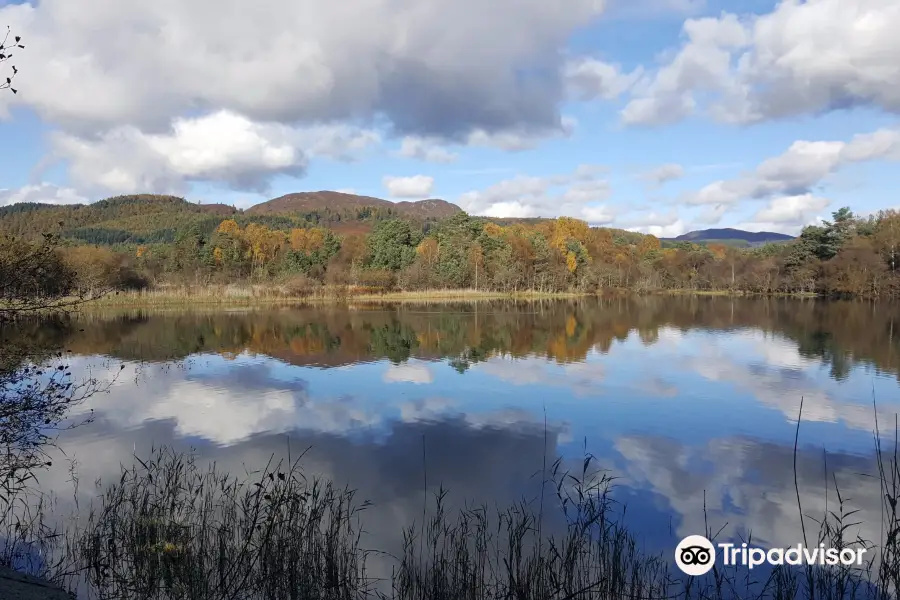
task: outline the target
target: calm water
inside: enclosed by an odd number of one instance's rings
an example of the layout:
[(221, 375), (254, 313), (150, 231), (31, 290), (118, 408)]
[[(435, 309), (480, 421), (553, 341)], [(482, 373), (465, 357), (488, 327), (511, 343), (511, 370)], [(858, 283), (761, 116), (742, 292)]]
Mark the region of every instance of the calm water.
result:
[[(96, 421), (64, 434), (60, 445), (77, 463), (80, 496), (94, 496), (94, 480), (116, 481), (120, 464), (161, 444), (189, 448), (231, 470), (262, 466), (271, 455), (308, 448), (307, 468), (353, 486), (372, 503), (365, 529), (373, 547), (388, 548), (399, 543), (400, 528), (422, 517), (424, 488), (449, 487), (451, 499), (509, 503), (531, 492), (545, 454), (579, 465), (586, 448), (617, 480), (616, 494), (626, 508), (624, 516), (649, 550), (670, 550), (679, 538), (704, 531), (704, 508), (710, 528), (724, 527), (721, 538), (749, 535), (765, 545), (786, 546), (802, 541), (792, 465), (796, 418), (803, 398), (797, 477), (805, 513), (816, 516), (835, 504), (832, 476), (863, 517), (862, 536), (877, 539), (880, 491), (867, 473), (873, 473), (874, 397), (881, 427), (892, 439), (895, 414), (900, 412), (900, 313), (896, 306), (785, 300), (734, 300), (723, 298), (651, 298), (634, 300), (398, 306), (82, 316), (69, 325), (7, 334), (59, 345), (75, 354), (74, 371), (104, 377), (125, 365), (109, 394), (94, 397), (78, 411), (94, 410)], [(63, 461), (41, 478), (42, 484), (71, 497), (71, 477)]]

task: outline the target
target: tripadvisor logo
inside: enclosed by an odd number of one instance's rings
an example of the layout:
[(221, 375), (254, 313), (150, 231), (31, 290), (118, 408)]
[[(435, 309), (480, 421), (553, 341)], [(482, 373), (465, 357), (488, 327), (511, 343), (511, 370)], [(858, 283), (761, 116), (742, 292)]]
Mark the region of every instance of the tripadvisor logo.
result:
[[(801, 544), (787, 548), (773, 548), (766, 550), (759, 548), (750, 548), (747, 544), (719, 543), (718, 548), (721, 553), (722, 564), (726, 566), (739, 565), (752, 569), (763, 564), (778, 565), (855, 565), (859, 566), (863, 564), (864, 548), (850, 549), (827, 548), (822, 544), (812, 548), (806, 548)], [(676, 565), (686, 574), (693, 576), (703, 575), (712, 569), (716, 562), (716, 547), (705, 537), (698, 535), (692, 535), (683, 539), (677, 546), (675, 552)]]
[(715, 561), (715, 550), (712, 543), (705, 537), (698, 535), (692, 535), (683, 539), (676, 548), (675, 555), (676, 565), (685, 573), (692, 576), (703, 575), (713, 568)]

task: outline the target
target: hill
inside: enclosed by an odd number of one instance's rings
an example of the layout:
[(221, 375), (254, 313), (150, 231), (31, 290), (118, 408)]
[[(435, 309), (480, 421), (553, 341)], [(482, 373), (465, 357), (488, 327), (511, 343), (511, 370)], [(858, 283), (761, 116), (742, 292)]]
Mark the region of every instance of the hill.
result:
[(764, 243), (789, 241), (795, 237), (780, 233), (763, 231), (759, 232), (754, 232), (731, 228), (718, 228), (692, 231), (673, 238), (668, 238), (672, 241), (706, 242), (738, 240), (754, 245)]
[(394, 212), (399, 215), (424, 219), (438, 219), (450, 216), (461, 211), (457, 205), (438, 199), (431, 199), (413, 202), (393, 202), (378, 198), (331, 191), (318, 191), (287, 194), (253, 206), (244, 211), (247, 215), (279, 214), (292, 213), (304, 213), (327, 210), (340, 213), (357, 212), (367, 208), (375, 208)]
[(70, 240), (97, 244), (147, 244), (172, 242), (180, 232), (196, 226), (201, 232), (209, 233), (225, 218), (234, 218), (242, 224), (257, 222), (279, 230), (321, 224), (345, 233), (368, 231), (376, 220), (398, 216), (421, 222), (433, 221), (461, 212), (459, 207), (443, 200), (431, 199), (414, 202), (392, 202), (378, 198), (327, 191), (290, 194), (264, 202), (245, 210), (222, 204), (196, 204), (179, 197), (147, 194), (114, 197), (89, 204), (62, 205), (23, 203), (0, 207), (0, 235), (6, 234), (36, 238), (45, 233), (53, 233)]

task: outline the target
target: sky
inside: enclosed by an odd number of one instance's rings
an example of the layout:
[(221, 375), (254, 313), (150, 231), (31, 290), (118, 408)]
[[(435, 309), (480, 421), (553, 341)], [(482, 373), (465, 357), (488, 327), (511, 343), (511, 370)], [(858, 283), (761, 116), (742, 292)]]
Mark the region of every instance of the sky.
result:
[(900, 3), (895, 0), (738, 0), (490, 0), (255, 0), (45, 0), (36, 2), (0, 2), (0, 19), (23, 43), (0, 68), (18, 93), (0, 89), (0, 133), (7, 149), (0, 167), (0, 205), (22, 202), (78, 203), (131, 193), (167, 193), (204, 203), (221, 202), (243, 208), (294, 191), (337, 190), (395, 200), (445, 198), (472, 214), (505, 217), (577, 217), (596, 225), (620, 227), (667, 237), (702, 228), (727, 227), (795, 233), (846, 205), (862, 215), (900, 206), (896, 191), (900, 185)]

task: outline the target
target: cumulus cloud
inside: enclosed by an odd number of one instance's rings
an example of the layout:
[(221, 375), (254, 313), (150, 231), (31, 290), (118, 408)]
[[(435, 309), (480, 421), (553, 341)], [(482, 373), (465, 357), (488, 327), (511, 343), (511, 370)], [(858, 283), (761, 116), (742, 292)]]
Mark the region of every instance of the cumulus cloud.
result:
[(414, 175), (416, 176), (402, 177), (387, 176), (383, 178), (383, 183), (390, 196), (396, 198), (420, 198), (431, 195), (434, 183), (434, 178), (430, 176), (420, 175)]
[(727, 12), (720, 16), (686, 20), (683, 27), (684, 43), (677, 52), (667, 54), (659, 68), (635, 84), (633, 98), (621, 112), (624, 123), (650, 125), (674, 122), (700, 109), (724, 122), (749, 123), (803, 114), (865, 106), (876, 107), (889, 112), (900, 112), (900, 91), (894, 82), (900, 80), (900, 40), (895, 33), (900, 24), (900, 4), (892, 0), (859, 0), (851, 3), (841, 0), (782, 0), (771, 13), (741, 17)]
[(668, 163), (657, 167), (641, 174), (641, 178), (646, 182), (652, 185), (659, 186), (665, 183), (679, 179), (684, 176), (684, 169), (682, 165), (675, 163)]
[(809, 194), (794, 196), (782, 197), (771, 200), (768, 204), (754, 215), (755, 221), (788, 225), (798, 225), (807, 224), (816, 214), (830, 205), (830, 200)]
[(521, 175), (501, 181), (487, 188), (462, 194), (457, 200), (457, 204), (470, 213), (497, 217), (543, 217), (572, 216), (581, 218), (597, 225), (611, 222), (617, 212), (601, 203), (608, 198), (611, 191), (608, 182), (600, 177), (606, 170), (598, 165), (581, 165), (570, 173), (542, 177)]
[(133, 124), (142, 130), (165, 126), (176, 116), (192, 110), (228, 109), (260, 122), (322, 122), (331, 120), (384, 118), (395, 132), (461, 139), (478, 128), (492, 133), (512, 128), (551, 132), (560, 128), (558, 105), (564, 93), (561, 49), (573, 31), (594, 21), (602, 12), (604, 3), (593, 0), (570, 0), (563, 11), (540, 0), (503, 0), (487, 9), (474, 0), (354, 2), (349, 14), (345, 4), (312, 0), (263, 0), (250, 15), (237, 0), (184, 2), (169, 0), (149, 3), (132, 0), (100, 5), (90, 0), (51, 0), (2, 8), (2, 20), (29, 39), (29, 52), (22, 55), (20, 95), (2, 101), (22, 103), (36, 110), (41, 117), (82, 131)]
[(71, 179), (78, 187), (99, 188), (113, 193), (154, 192), (180, 193), (190, 181), (218, 181), (238, 190), (266, 191), (270, 177), (277, 174), (303, 175), (310, 156), (323, 156), (345, 160), (379, 139), (372, 131), (356, 130), (344, 126), (297, 128), (279, 124), (261, 124), (229, 111), (220, 111), (201, 117), (176, 119), (168, 132), (147, 134), (132, 126), (119, 127), (97, 136), (79, 136), (56, 131), (51, 137), (54, 156), (67, 162)]
[(619, 97), (637, 82), (642, 73), (640, 68), (636, 69), (631, 73), (626, 74), (622, 72), (619, 66), (589, 57), (579, 57), (571, 60), (565, 65), (564, 76), (571, 95), (578, 100), (591, 100), (598, 99), (611, 100)]
[(848, 142), (840, 141), (796, 141), (781, 155), (763, 161), (753, 171), (731, 180), (718, 180), (695, 192), (685, 194), (679, 199), (689, 205), (708, 205), (714, 207), (712, 214), (720, 216), (731, 206), (744, 199), (763, 199), (779, 197), (800, 197), (809, 195), (815, 187), (848, 164), (878, 159), (891, 160), (900, 160), (900, 129), (883, 129), (870, 133), (857, 135)]
[(658, 237), (675, 237), (684, 233), (688, 230), (687, 223), (680, 218), (676, 212), (662, 213), (652, 211), (648, 213), (641, 213), (634, 215), (628, 215), (616, 220), (614, 225), (633, 231), (654, 235)]
[(680, 219), (677, 219), (671, 222), (659, 225), (649, 225), (641, 227), (629, 228), (633, 231), (638, 231), (642, 233), (654, 235), (659, 238), (669, 238), (676, 237), (688, 231), (689, 227), (688, 223)]
[(0, 190), (0, 206), (24, 203), (70, 204), (85, 204), (89, 202), (87, 198), (80, 195), (74, 189), (63, 187), (48, 183), (42, 183), (23, 186), (16, 189), (6, 189)]

